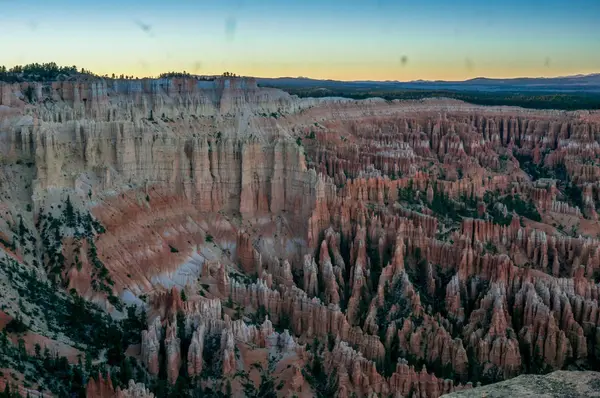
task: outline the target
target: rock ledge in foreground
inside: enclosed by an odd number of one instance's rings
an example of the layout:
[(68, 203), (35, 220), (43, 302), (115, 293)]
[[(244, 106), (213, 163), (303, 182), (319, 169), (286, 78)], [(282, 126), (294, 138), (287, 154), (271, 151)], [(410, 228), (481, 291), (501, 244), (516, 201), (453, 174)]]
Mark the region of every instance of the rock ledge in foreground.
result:
[(582, 371), (558, 371), (545, 375), (522, 375), (509, 380), (469, 390), (461, 391), (441, 396), (444, 398), (479, 398), (483, 397), (487, 398), (506, 397), (531, 397), (548, 398), (552, 397), (571, 398), (600, 397), (600, 372)]

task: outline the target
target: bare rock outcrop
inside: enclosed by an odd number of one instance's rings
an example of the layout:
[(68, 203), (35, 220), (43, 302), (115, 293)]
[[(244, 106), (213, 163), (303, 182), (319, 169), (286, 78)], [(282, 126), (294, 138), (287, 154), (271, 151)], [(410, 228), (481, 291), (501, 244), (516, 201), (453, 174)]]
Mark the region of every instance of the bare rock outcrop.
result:
[(491, 398), (510, 396), (550, 398), (567, 396), (576, 398), (593, 397), (599, 397), (600, 393), (597, 386), (600, 382), (600, 375), (598, 372), (570, 371), (557, 371), (546, 375), (522, 375), (512, 379), (498, 383), (476, 388), (469, 390), (452, 393), (441, 396), (444, 398), (472, 398), (485, 396)]
[(130, 380), (126, 389), (122, 390), (119, 388), (117, 388), (116, 398), (153, 398), (156, 396), (148, 390), (143, 383), (136, 383), (132, 380)]

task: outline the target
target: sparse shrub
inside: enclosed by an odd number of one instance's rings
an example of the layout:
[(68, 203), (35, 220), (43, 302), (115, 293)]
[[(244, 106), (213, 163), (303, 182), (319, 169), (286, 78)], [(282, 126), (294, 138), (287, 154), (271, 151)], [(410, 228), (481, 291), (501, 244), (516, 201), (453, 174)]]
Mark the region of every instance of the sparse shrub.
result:
[(30, 84), (25, 90), (24, 94), (26, 98), (29, 103), (33, 103), (33, 99), (34, 91), (32, 86)]
[(21, 317), (19, 313), (15, 318), (14, 318), (6, 325), (4, 329), (7, 333), (11, 333), (18, 334), (25, 333), (28, 329), (27, 325), (23, 322)]

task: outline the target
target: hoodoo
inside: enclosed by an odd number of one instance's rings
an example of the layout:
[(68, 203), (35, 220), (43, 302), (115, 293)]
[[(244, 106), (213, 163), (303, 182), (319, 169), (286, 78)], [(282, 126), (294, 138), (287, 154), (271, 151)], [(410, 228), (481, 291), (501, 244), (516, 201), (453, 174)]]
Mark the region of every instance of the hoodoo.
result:
[(61, 81), (0, 83), (0, 305), (0, 385), (25, 396), (151, 397), (176, 396), (259, 396), (420, 397), (433, 398), (531, 373), (594, 368), (600, 359), (600, 227), (596, 218), (600, 202), (600, 116), (596, 113), (479, 106), (445, 98), (404, 101), (299, 98), (277, 89), (259, 87), (253, 78), (226, 76), (212, 78), (108, 79), (82, 76)]

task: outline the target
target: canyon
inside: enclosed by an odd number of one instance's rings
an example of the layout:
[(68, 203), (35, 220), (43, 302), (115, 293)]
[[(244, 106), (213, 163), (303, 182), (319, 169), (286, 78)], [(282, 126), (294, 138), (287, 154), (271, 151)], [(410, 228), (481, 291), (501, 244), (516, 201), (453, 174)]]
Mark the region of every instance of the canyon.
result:
[[(90, 397), (237, 396), (439, 397), (527, 374), (597, 369), (600, 358), (600, 223), (600, 113), (478, 106), (450, 99), (388, 101), (381, 99), (299, 98), (277, 89), (259, 87), (253, 78), (225, 76), (207, 80), (190, 77), (155, 79), (75, 79), (45, 83), (0, 83), (0, 259), (2, 348), (11, 354), (0, 365), (0, 388), (7, 385), (24, 396), (59, 396), (66, 391)], [(41, 366), (53, 367), (68, 374), (63, 383), (43, 381)]]

